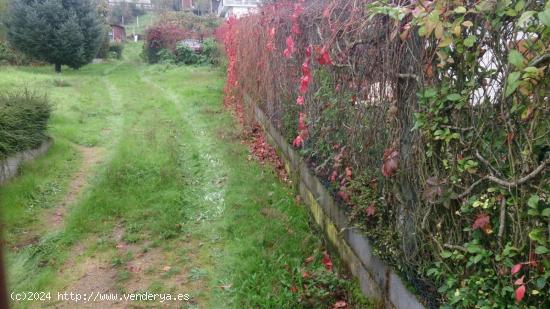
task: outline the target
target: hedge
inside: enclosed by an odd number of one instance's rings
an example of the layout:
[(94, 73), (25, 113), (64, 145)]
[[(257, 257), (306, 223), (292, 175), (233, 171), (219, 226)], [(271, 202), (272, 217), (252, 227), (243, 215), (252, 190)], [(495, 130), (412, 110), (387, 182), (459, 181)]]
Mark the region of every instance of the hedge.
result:
[(293, 146), (298, 149), (356, 223), (373, 242), (379, 255), (398, 270), (430, 307), (550, 307), (550, 97), (550, 55), (550, 4), (543, 1), (372, 1), (321, 0), (317, 1), (277, 1), (261, 7), (258, 14), (240, 19), (229, 19), (217, 32), (224, 42), (228, 63), (225, 103), (238, 111), (245, 124), (253, 124), (253, 106), (258, 105)]
[(47, 138), (46, 132), (51, 111), (51, 107), (47, 98), (25, 90), (25, 91), (10, 93), (4, 93), (0, 94), (0, 161), (11, 155), (18, 152), (37, 147)]

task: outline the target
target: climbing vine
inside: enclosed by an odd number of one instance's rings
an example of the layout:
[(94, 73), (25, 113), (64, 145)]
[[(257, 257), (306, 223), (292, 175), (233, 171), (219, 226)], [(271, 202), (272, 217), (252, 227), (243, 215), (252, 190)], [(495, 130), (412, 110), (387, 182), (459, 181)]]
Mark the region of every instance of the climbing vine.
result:
[(245, 122), (252, 121), (252, 108), (257, 104), (334, 193), (351, 218), (372, 240), (379, 255), (393, 265), (421, 296), (428, 307), (549, 307), (550, 291), (550, 166), (550, 5), (544, 1), (505, 0), (491, 1), (359, 1), (328, 0), (324, 1), (278, 1), (264, 5), (257, 15), (230, 21), (222, 27), (229, 65), (226, 99), (239, 108)]

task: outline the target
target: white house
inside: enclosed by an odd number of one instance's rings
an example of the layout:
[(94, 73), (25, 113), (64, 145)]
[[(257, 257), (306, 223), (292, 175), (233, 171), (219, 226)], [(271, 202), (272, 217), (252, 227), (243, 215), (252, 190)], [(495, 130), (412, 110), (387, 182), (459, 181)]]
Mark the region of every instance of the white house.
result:
[(148, 10), (153, 9), (153, 5), (151, 1), (152, 0), (108, 0), (109, 7), (110, 6), (114, 6), (118, 4), (125, 3), (133, 3), (139, 8)]
[(261, 4), (261, 0), (221, 0), (221, 1), (218, 7), (218, 16), (228, 18), (232, 16), (238, 18), (248, 14), (253, 13), (257, 10), (257, 7)]

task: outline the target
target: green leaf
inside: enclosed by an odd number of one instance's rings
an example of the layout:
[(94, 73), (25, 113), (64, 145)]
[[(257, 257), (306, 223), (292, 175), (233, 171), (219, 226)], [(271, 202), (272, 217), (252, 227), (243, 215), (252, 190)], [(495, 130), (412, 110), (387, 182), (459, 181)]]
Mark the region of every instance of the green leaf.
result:
[(449, 258), (452, 254), (452, 252), (445, 250), (443, 252), (442, 250), (441, 256), (444, 258)]
[(507, 84), (505, 94), (506, 97), (510, 96), (511, 94), (515, 92), (520, 83), (519, 79), (521, 74), (520, 72), (511, 72), (513, 73), (509, 74), (507, 81)]
[(513, 49), (509, 52), (508, 57), (508, 62), (513, 65), (520, 68), (524, 66), (524, 63), (525, 59), (522, 54), (518, 51), (514, 49)]
[(451, 94), (447, 95), (446, 99), (449, 101), (458, 101), (462, 98), (460, 94), (456, 93)]
[(537, 288), (542, 289), (545, 287), (546, 283), (546, 279), (543, 277), (536, 279), (536, 284)]
[(538, 14), (538, 18), (545, 26), (550, 27), (550, 8), (546, 8), (543, 12), (539, 12)]
[(542, 216), (549, 217), (550, 215), (550, 208), (545, 208), (541, 213)]
[(546, 254), (550, 252), (550, 250), (547, 248), (543, 246), (538, 246), (537, 248), (536, 246), (535, 253), (540, 255), (541, 254)]
[(537, 208), (538, 206), (539, 200), (539, 196), (537, 195), (531, 195), (527, 202), (527, 205), (531, 208)]
[(454, 11), (455, 13), (462, 14), (466, 13), (467, 10), (466, 9), (464, 6), (459, 6), (455, 8)]
[(464, 40), (464, 44), (466, 47), (470, 47), (474, 46), (475, 43), (477, 39), (478, 38), (474, 35), (470, 35)]
[(527, 23), (537, 12), (535, 11), (525, 11), (520, 17), (518, 20), (517, 25), (520, 27), (525, 27)]

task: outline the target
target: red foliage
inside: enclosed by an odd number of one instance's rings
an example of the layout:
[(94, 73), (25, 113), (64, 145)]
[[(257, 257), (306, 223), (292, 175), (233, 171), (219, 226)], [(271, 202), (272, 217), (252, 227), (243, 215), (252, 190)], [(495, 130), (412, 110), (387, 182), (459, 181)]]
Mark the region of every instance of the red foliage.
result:
[(156, 48), (154, 49), (164, 48), (172, 50), (175, 49), (176, 43), (182, 39), (189, 38), (195, 35), (182, 29), (176, 25), (160, 23), (148, 28), (146, 35), (146, 41), (149, 48)]
[(319, 64), (324, 65), (333, 65), (333, 62), (326, 47), (322, 47), (319, 52), (319, 56), (317, 58)]
[(524, 285), (522, 285), (516, 289), (515, 292), (515, 299), (517, 303), (521, 302), (521, 301), (524, 297), (526, 290), (526, 286)]
[(289, 58), (291, 58), (293, 53), (295, 52), (294, 41), (292, 37), (290, 36), (288, 36), (286, 40), (286, 48), (283, 52), (284, 57)]
[(332, 271), (333, 268), (333, 264), (331, 260), (330, 256), (327, 251), (324, 251), (323, 253), (323, 257), (322, 262), (325, 267), (328, 271)]
[(511, 274), (513, 275), (517, 273), (521, 270), (522, 266), (522, 264), (520, 263), (516, 264), (511, 268)]
[(371, 217), (375, 215), (376, 211), (376, 208), (374, 203), (371, 203), (366, 209), (365, 211), (367, 216), (367, 217)]
[(489, 224), (490, 222), (490, 218), (487, 214), (483, 213), (480, 213), (476, 218), (476, 219), (473, 224), (472, 227), (474, 230), (478, 229), (482, 229), (486, 228)]
[(281, 180), (286, 181), (288, 180), (288, 175), (284, 167), (284, 164), (280, 157), (277, 154), (274, 148), (266, 142), (262, 129), (259, 125), (255, 125), (252, 130), (249, 134), (250, 138), (247, 142), (249, 145), (252, 155), (258, 159), (262, 165), (267, 162), (275, 168), (278, 175)]
[(382, 173), (385, 177), (390, 177), (395, 174), (398, 168), (398, 166), (399, 152), (396, 150), (391, 148), (389, 149), (384, 150), (383, 158)]

